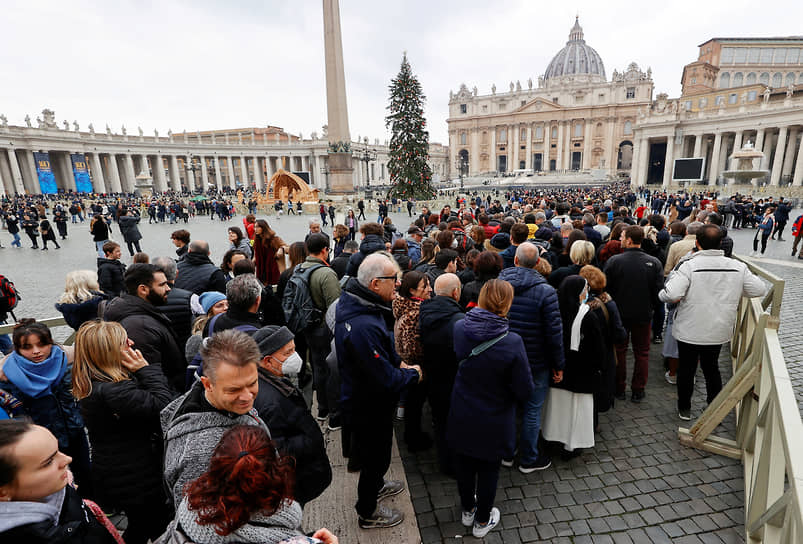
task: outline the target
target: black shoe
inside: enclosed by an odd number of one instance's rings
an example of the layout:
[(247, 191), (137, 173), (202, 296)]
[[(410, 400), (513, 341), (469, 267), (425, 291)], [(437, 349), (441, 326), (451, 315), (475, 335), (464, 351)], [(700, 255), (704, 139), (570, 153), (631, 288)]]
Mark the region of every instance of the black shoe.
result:
[(653, 344), (661, 344), (663, 343), (663, 339), (661, 334), (658, 334), (654, 335), (652, 340)]
[(633, 391), (631, 397), (631, 402), (636, 403), (641, 403), (642, 401), (645, 397), (645, 393), (642, 389), (642, 391)]
[(318, 421), (325, 421), (328, 417), (329, 413), (328, 410), (319, 410), (317, 415), (316, 418)]
[(327, 428), (330, 431), (336, 431), (342, 428), (342, 418), (339, 416), (331, 416), (328, 421)]
[(622, 393), (617, 393), (615, 394), (615, 398), (622, 401), (626, 400), (626, 393), (624, 392), (620, 392)]
[(779, 241), (784, 242), (787, 240), (780, 237), (776, 240)]
[(550, 458), (543, 454), (542, 454), (537, 457), (536, 461), (532, 464), (520, 464), (518, 468), (519, 471), (524, 474), (528, 474), (535, 471), (541, 471), (546, 469), (550, 467), (552, 463)]
[(570, 451), (564, 449), (561, 453), (561, 459), (564, 461), (568, 461), (577, 457), (582, 454), (582, 450), (578, 449)]

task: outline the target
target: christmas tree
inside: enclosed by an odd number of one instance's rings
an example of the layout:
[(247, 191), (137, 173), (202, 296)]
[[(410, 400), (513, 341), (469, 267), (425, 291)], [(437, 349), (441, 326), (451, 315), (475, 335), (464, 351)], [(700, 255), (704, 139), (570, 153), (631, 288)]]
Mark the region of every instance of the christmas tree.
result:
[(425, 99), (421, 85), (413, 74), (405, 52), (399, 74), (391, 80), (389, 114), (386, 118), (386, 126), (391, 128), (391, 137), (389, 151), (388, 171), (393, 186), (388, 193), (388, 197), (425, 199), (432, 198), (435, 193), (432, 186), (432, 172), (428, 164), (428, 131), (425, 130), (426, 124), (423, 114), (423, 106)]

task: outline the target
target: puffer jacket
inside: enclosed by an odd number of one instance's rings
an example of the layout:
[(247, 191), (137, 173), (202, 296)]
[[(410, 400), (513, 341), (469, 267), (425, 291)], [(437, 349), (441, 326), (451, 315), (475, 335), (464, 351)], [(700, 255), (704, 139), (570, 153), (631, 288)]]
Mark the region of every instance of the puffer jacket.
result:
[(622, 254), (611, 257), (607, 262), (604, 269), (607, 278), (608, 292), (616, 303), (620, 311), (623, 323), (627, 326), (649, 322), (652, 317), (653, 309), (659, 304), (658, 293), (663, 286), (663, 266), (658, 259), (647, 254), (640, 248), (626, 248)]
[(520, 335), (524, 343), (532, 373), (545, 369), (562, 370), (564, 366), (564, 356), (562, 336), (562, 325), (556, 292), (536, 270), (519, 267), (503, 269), (498, 278), (509, 282), (514, 288), (514, 299), (508, 316), (510, 321), (510, 330)]
[(419, 328), (419, 320), (421, 301), (399, 296), (394, 299), (392, 304), (393, 314), (395, 319), (394, 332), (396, 351), (404, 362), (410, 365), (420, 364), (423, 353)]
[(351, 256), (349, 262), (346, 273), (349, 277), (356, 277), (359, 266), (366, 257), (371, 254), (385, 249), (385, 244), (384, 240), (381, 236), (370, 234), (365, 236), (360, 245), (359, 251)]
[(104, 315), (104, 321), (118, 321), (125, 329), (129, 338), (134, 342), (134, 347), (142, 352), (144, 358), (150, 365), (159, 365), (173, 387), (179, 391), (184, 390), (185, 370), (187, 365), (184, 357), (183, 350), (179, 349), (176, 337), (172, 331), (172, 322), (154, 306), (138, 297), (127, 294), (108, 302)]
[(111, 297), (116, 297), (121, 295), (125, 290), (124, 281), (125, 265), (117, 259), (97, 258), (98, 280), (99, 286), (104, 293)]
[(55, 306), (56, 310), (62, 313), (68, 325), (77, 331), (84, 322), (94, 319), (98, 317), (98, 307), (101, 301), (110, 299), (106, 294), (92, 291), (93, 297), (87, 300), (79, 303), (57, 303)]
[(673, 337), (679, 341), (697, 345), (717, 345), (725, 343), (731, 339), (737, 315), (737, 308), (742, 296), (751, 297), (763, 296), (767, 292), (768, 288), (759, 277), (752, 274), (744, 263), (725, 257), (723, 250), (703, 250), (696, 253), (680, 264), (670, 275), (663, 289), (659, 294), (661, 301), (669, 303), (679, 301), (674, 320), (672, 332)]
[(151, 500), (164, 500), (161, 469), (162, 457), (162, 443), (160, 432), (159, 413), (174, 397), (165, 377), (158, 366), (148, 365), (133, 373), (131, 379), (118, 382), (93, 381), (91, 393), (79, 402), (92, 447), (92, 476), (97, 501), (105, 507), (144, 504)]
[[(509, 329), (508, 320), (480, 308), (474, 308), (461, 320), (454, 324), (454, 343), (457, 360), (462, 361), (458, 368), (451, 399), (447, 428), (447, 440), (455, 452), (479, 459), (494, 461), (512, 457), (515, 444), (515, 414), (517, 402), (524, 402), (532, 393), (534, 387), (532, 377), (521, 337)], [(504, 333), (508, 334), (491, 347), (476, 356), (470, 357), (471, 351), (482, 343), (498, 337)]]
[(134, 242), (142, 239), (142, 236), (137, 225), (140, 221), (140, 216), (121, 216), (118, 220), (120, 230), (125, 242)]

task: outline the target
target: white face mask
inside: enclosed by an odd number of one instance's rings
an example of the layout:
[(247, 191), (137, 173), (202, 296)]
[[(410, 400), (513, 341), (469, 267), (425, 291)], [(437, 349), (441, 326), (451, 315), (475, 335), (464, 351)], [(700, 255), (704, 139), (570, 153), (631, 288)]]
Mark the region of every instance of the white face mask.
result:
[(303, 363), (302, 359), (297, 352), (293, 352), (282, 364), (282, 374), (285, 376), (293, 376), (297, 375), (300, 371)]

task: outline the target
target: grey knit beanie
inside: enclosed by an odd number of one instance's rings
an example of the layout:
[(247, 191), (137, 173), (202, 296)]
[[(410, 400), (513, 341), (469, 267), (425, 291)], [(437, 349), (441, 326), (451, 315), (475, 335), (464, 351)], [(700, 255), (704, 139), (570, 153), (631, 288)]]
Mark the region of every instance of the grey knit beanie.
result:
[(268, 325), (261, 328), (253, 334), (253, 338), (258, 345), (262, 357), (274, 354), (281, 348), (294, 339), (294, 335), (286, 326)]

